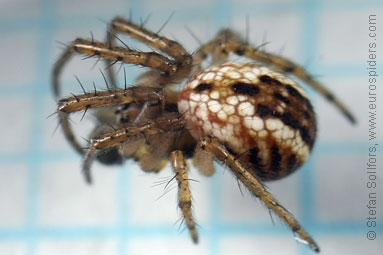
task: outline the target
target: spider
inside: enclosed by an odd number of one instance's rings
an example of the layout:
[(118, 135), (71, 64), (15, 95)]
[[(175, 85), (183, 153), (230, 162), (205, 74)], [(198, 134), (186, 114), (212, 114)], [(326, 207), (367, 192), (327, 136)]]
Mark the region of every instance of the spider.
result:
[[(91, 182), (90, 167), (95, 158), (106, 164), (121, 163), (123, 159), (132, 158), (139, 162), (143, 170), (153, 172), (160, 171), (169, 159), (175, 174), (174, 178), (178, 183), (178, 204), (193, 241), (198, 243), (198, 235), (193, 214), (186, 159), (191, 157), (195, 166), (203, 175), (210, 176), (216, 172), (212, 161), (216, 160), (227, 166), (239, 181), (270, 210), (280, 217), (302, 241), (318, 253), (319, 247), (288, 210), (277, 201), (266, 188), (263, 182), (283, 178), (297, 169), (308, 159), (316, 138), (316, 117), (308, 97), (298, 84), (287, 76), (292, 75), (307, 83), (332, 103), (354, 124), (355, 119), (341, 102), (299, 65), (281, 56), (269, 53), (252, 46), (237, 33), (229, 29), (223, 29), (209, 42), (200, 46), (192, 56), (178, 42), (159, 35), (127, 19), (116, 16), (109, 25), (106, 43), (78, 38), (68, 45), (63, 54), (55, 64), (53, 74), (53, 89), (56, 97), (60, 98), (59, 77), (64, 66), (74, 54), (81, 54), (88, 58), (93, 57), (106, 60), (110, 67), (117, 62), (132, 64), (150, 68), (137, 78), (135, 85), (122, 88), (117, 88), (112, 68), (107, 68), (111, 84), (106, 91), (94, 91), (72, 96), (58, 101), (58, 115), (66, 138), (74, 149), (83, 156), (82, 169), (87, 182)], [(98, 108), (97, 116), (100, 124), (93, 131), (87, 148), (83, 149), (72, 130), (69, 119), (70, 113)], [(117, 34), (125, 34), (156, 50), (152, 52), (144, 52), (131, 49), (125, 43), (123, 47), (116, 44)], [(247, 58), (250, 62), (242, 64), (228, 62), (231, 54)], [(211, 55), (212, 66), (203, 70), (203, 62)], [(173, 84), (179, 84), (186, 79), (187, 83), (181, 91), (175, 90)]]

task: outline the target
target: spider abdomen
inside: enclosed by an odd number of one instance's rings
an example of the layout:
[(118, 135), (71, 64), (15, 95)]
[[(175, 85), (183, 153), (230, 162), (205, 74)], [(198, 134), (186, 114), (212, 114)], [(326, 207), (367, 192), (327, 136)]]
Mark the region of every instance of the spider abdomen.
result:
[(185, 115), (189, 131), (195, 139), (210, 135), (217, 138), (259, 177), (264, 180), (274, 180), (285, 176), (297, 169), (308, 158), (315, 140), (316, 130), (316, 124), (315, 115), (311, 104), (303, 90), (293, 81), (285, 76), (268, 68), (257, 66), (253, 64), (224, 64), (204, 70), (193, 77), (180, 94), (178, 104), (179, 112)]

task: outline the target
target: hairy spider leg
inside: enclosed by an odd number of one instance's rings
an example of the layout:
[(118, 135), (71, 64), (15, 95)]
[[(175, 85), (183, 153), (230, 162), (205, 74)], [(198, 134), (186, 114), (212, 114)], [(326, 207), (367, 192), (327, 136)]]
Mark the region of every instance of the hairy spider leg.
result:
[(273, 54), (263, 51), (248, 44), (236, 33), (229, 29), (224, 29), (217, 36), (208, 43), (200, 47), (196, 52), (193, 59), (193, 69), (192, 73), (201, 69), (202, 61), (210, 54), (220, 54), (226, 56), (230, 53), (234, 53), (240, 56), (244, 56), (264, 64), (272, 66), (283, 72), (291, 74), (295, 76), (303, 81), (314, 89), (327, 99), (327, 100), (335, 105), (352, 124), (357, 122), (351, 113), (341, 101), (336, 97), (323, 85), (311, 76), (304, 68), (293, 62), (281, 56)]
[(230, 153), (216, 138), (210, 137), (205, 137), (200, 140), (197, 146), (213, 154), (217, 160), (225, 163), (231, 169), (234, 174), (248, 189), (252, 194), (258, 198), (271, 210), (290, 227), (293, 232), (298, 234), (301, 239), (308, 244), (310, 248), (316, 252), (319, 252), (319, 247), (312, 238), (301, 226), (291, 213), (282, 206), (277, 201), (266, 189), (260, 180), (247, 169), (243, 165), (240, 160)]
[[(159, 71), (163, 73), (163, 79), (159, 78), (159, 83), (167, 84), (177, 77), (182, 78), (188, 74), (191, 66), (192, 58), (181, 45), (176, 42), (157, 35), (135, 24), (120, 18), (115, 18), (110, 25), (112, 31), (120, 31), (131, 36), (136, 39), (148, 44), (166, 53), (176, 60), (171, 60), (155, 52), (141, 52), (119, 47), (112, 47), (112, 44), (107, 44), (81, 39), (77, 39), (71, 43), (63, 54), (55, 64), (52, 77), (54, 94), (57, 99), (60, 95), (59, 77), (63, 68), (74, 53), (80, 53), (92, 57), (96, 57), (111, 61), (119, 61), (123, 63), (135, 64), (145, 66)], [(62, 123), (65, 135), (76, 151), (83, 155), (83, 151), (80, 145), (76, 140), (73, 134), (68, 118), (64, 118), (64, 114), (59, 114), (60, 123)], [(181, 61), (180, 63), (175, 61)]]
[(112, 47), (109, 45), (104, 43), (78, 38), (71, 43), (63, 54), (55, 64), (53, 71), (53, 78), (52, 76), (54, 94), (56, 97), (60, 97), (60, 90), (59, 77), (63, 68), (73, 55), (75, 53), (82, 54), (91, 57), (95, 57), (107, 60), (122, 62), (123, 63), (127, 63), (149, 67), (164, 73), (171, 77), (173, 77), (177, 70), (177, 63), (173, 60), (167, 58), (156, 52), (142, 52), (120, 47)]
[(90, 183), (92, 182), (90, 171), (91, 165), (97, 155), (100, 151), (104, 151), (115, 147), (121, 144), (130, 140), (138, 139), (142, 137), (146, 137), (162, 133), (162, 129), (155, 128), (149, 123), (147, 124), (140, 125), (133, 127), (128, 127), (104, 134), (97, 138), (91, 139), (89, 148), (84, 156), (82, 167), (82, 171), (84, 175), (87, 182)]
[[(174, 41), (146, 29), (142, 25), (138, 25), (130, 21), (120, 17), (116, 17), (110, 23), (107, 35), (107, 40), (111, 47), (114, 47), (115, 42), (118, 33), (122, 33), (162, 52), (173, 58), (177, 64), (177, 68), (174, 73), (164, 72), (161, 76), (158, 81), (159, 82), (158, 86), (163, 86), (175, 80), (181, 80), (189, 74), (192, 62), (192, 57), (180, 44)], [(107, 73), (112, 84), (116, 84), (114, 72), (112, 66), (114, 62), (108, 59), (107, 62)], [(156, 70), (163, 71), (158, 69)]]
[(60, 100), (58, 104), (58, 116), (65, 136), (74, 149), (81, 154), (84, 154), (84, 149), (74, 135), (69, 118), (70, 113), (81, 111), (87, 111), (88, 109), (106, 107), (114, 106), (131, 103), (132, 102), (147, 102), (155, 104), (160, 103), (163, 108), (165, 103), (163, 91), (157, 88), (141, 87), (130, 87), (125, 89), (102, 91), (97, 91), (76, 96), (74, 95), (68, 98)]
[(178, 183), (178, 205), (181, 211), (186, 225), (188, 229), (194, 243), (198, 243), (198, 233), (196, 229), (196, 224), (193, 216), (192, 209), (191, 192), (190, 192), (186, 161), (182, 151), (176, 150), (171, 152), (170, 159), (173, 169), (176, 175), (176, 179)]
[[(148, 139), (151, 137), (161, 134), (173, 133), (178, 134), (184, 129), (185, 122), (181, 114), (177, 113), (165, 113), (154, 120), (144, 123), (122, 128), (111, 132), (106, 133), (97, 138), (95, 138), (90, 141), (90, 145), (84, 157), (83, 162), (82, 169), (87, 182), (91, 184), (91, 179), (90, 170), (91, 164), (98, 153), (121, 145), (135, 141), (138, 139)], [(164, 145), (161, 151), (166, 151), (174, 144), (168, 144), (168, 146)]]

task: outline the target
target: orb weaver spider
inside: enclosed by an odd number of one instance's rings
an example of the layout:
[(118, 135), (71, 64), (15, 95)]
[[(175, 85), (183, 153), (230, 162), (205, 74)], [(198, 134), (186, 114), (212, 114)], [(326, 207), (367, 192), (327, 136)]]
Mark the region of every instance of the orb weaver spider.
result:
[[(297, 83), (286, 76), (290, 74), (302, 80), (321, 94), (332, 103), (354, 124), (354, 118), (344, 105), (303, 68), (284, 57), (266, 52), (249, 44), (237, 33), (229, 29), (222, 30), (210, 41), (202, 46), (191, 56), (178, 42), (171, 40), (123, 18), (117, 17), (110, 23), (106, 43), (78, 38), (68, 45), (64, 53), (55, 64), (53, 74), (53, 88), (56, 98), (60, 97), (59, 77), (64, 66), (75, 53), (106, 60), (110, 66), (118, 62), (142, 66), (150, 68), (137, 78), (135, 86), (126, 86), (122, 89), (117, 88), (112, 68), (107, 69), (112, 86), (105, 91), (93, 91), (59, 100), (57, 112), (66, 138), (74, 149), (83, 156), (82, 169), (87, 182), (91, 182), (90, 167), (95, 158), (104, 163), (121, 163), (123, 158), (132, 158), (139, 162), (143, 170), (157, 172), (170, 160), (178, 186), (178, 204), (193, 241), (198, 243), (198, 235), (192, 211), (186, 158), (192, 158), (195, 166), (203, 175), (210, 176), (215, 172), (213, 161), (217, 160), (227, 166), (239, 181), (270, 210), (280, 217), (302, 241), (318, 253), (319, 247), (288, 210), (283, 207), (269, 192), (262, 182), (285, 177), (300, 167), (308, 159), (316, 138), (316, 117), (312, 106), (306, 94)], [(100, 118), (100, 124), (92, 134), (88, 148), (83, 149), (73, 132), (69, 120), (70, 113), (97, 109), (107, 109), (114, 117), (111, 124)], [(157, 50), (152, 52), (144, 52), (131, 49), (126, 45), (118, 47), (115, 41), (119, 33), (124, 34)], [(241, 64), (228, 62), (231, 53), (250, 59), (249, 63)], [(212, 57), (212, 66), (203, 70), (202, 64), (208, 56)], [(180, 91), (175, 90), (173, 84), (178, 84), (189, 78), (185, 87)]]

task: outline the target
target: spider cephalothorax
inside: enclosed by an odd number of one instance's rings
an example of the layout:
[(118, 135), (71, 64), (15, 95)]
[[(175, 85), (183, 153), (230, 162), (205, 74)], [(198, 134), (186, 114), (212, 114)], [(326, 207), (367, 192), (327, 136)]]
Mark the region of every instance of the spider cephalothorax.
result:
[[(91, 40), (77, 39), (70, 44), (55, 66), (53, 74), (53, 86), (56, 97), (60, 96), (59, 76), (64, 65), (75, 52), (109, 61), (108, 76), (113, 87), (105, 91), (95, 91), (59, 100), (58, 113), (65, 136), (74, 148), (84, 156), (83, 169), (87, 181), (91, 182), (90, 169), (92, 161), (96, 158), (105, 163), (121, 163), (123, 158), (133, 158), (139, 162), (144, 171), (160, 171), (170, 159), (178, 185), (178, 201), (186, 224), (194, 241), (199, 240), (191, 208), (191, 199), (185, 158), (191, 157), (195, 166), (206, 176), (214, 174), (213, 160), (217, 160), (227, 165), (242, 184), (285, 222), (300, 239), (315, 251), (319, 251), (319, 247), (288, 211), (267, 191), (261, 181), (281, 178), (291, 173), (307, 160), (315, 141), (316, 121), (312, 106), (307, 96), (297, 83), (285, 75), (294, 75), (310, 85), (338, 107), (350, 121), (354, 122), (352, 115), (330, 92), (308, 74), (303, 68), (280, 56), (267, 53), (251, 46), (232, 30), (223, 30), (212, 40), (198, 49), (192, 57), (181, 45), (122, 18), (116, 18), (110, 23), (107, 44)], [(92, 133), (88, 148), (83, 149), (72, 131), (69, 119), (69, 113), (88, 110), (97, 107), (99, 124)], [(111, 65), (118, 62), (134, 64), (151, 68), (138, 78), (135, 86), (118, 89), (115, 84), (115, 80)], [(123, 33), (166, 54), (162, 55), (156, 52), (142, 52), (114, 45), (117, 33)], [(227, 63), (230, 53), (245, 57), (256, 63), (239, 64)], [(189, 81), (181, 91), (175, 91), (172, 85), (190, 77)], [(208, 55), (212, 56), (212, 66), (202, 71), (202, 64)]]

